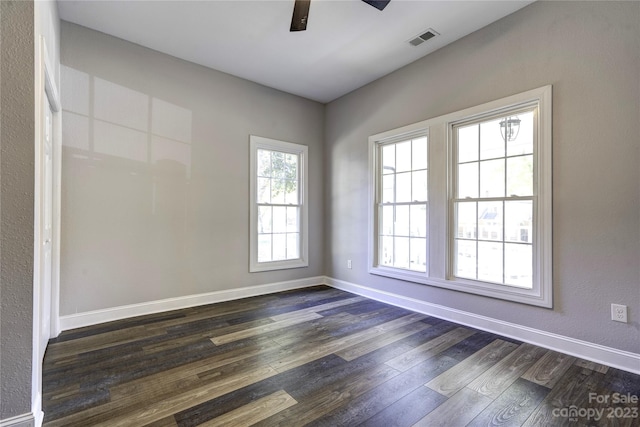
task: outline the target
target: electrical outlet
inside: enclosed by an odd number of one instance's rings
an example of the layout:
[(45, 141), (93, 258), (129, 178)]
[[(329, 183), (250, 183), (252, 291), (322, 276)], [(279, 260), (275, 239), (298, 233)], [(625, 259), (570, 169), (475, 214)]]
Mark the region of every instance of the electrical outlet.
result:
[(624, 322), (622, 323), (627, 323), (627, 306), (625, 305), (615, 304), (611, 304), (611, 318), (613, 321)]
[(347, 260), (347, 267), (348, 269), (352, 269), (352, 262), (349, 258), (349, 260)]

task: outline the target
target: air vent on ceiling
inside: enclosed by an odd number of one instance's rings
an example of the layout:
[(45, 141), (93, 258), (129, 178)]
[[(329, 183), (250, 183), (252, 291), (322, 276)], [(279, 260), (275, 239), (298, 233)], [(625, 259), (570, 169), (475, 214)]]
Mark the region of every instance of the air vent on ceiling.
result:
[(430, 28), (423, 33), (415, 37), (409, 41), (410, 44), (415, 47), (432, 38), (440, 34)]

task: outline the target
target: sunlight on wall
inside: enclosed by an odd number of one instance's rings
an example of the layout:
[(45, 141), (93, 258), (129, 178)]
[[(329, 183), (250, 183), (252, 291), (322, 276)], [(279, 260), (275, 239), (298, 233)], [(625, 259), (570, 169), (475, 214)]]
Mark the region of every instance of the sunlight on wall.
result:
[[(81, 262), (75, 270), (76, 280), (90, 281), (98, 298), (106, 289), (97, 277), (104, 277), (105, 260), (109, 260), (109, 281), (120, 288), (131, 282), (168, 280), (178, 283), (186, 270), (187, 240), (185, 230), (192, 221), (188, 206), (191, 175), (192, 111), (169, 102), (67, 66), (62, 66), (62, 141), (64, 220), (73, 225), (74, 233), (64, 234), (62, 248), (71, 248)], [(75, 307), (64, 307), (67, 312), (75, 312)], [(134, 295), (142, 290), (133, 288), (129, 291)]]

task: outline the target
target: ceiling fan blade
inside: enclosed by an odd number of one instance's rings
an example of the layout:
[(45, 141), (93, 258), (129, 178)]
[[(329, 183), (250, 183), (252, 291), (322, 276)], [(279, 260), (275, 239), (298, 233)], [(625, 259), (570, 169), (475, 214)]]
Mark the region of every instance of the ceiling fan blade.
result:
[(381, 11), (387, 6), (390, 1), (391, 0), (361, 0), (368, 4), (376, 8)]
[(290, 30), (291, 32), (296, 31), (305, 31), (306, 29), (307, 23), (310, 4), (310, 0), (295, 0), (292, 20)]

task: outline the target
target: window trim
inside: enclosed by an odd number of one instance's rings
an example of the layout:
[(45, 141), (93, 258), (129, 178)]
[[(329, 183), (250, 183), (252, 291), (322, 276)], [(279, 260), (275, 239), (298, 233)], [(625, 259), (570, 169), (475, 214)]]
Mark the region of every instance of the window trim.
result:
[[(250, 135), (250, 187), (249, 191), (250, 217), (250, 241), (249, 272), (257, 272), (288, 269), (308, 267), (308, 200), (308, 146), (267, 138), (254, 135)], [(299, 172), (300, 230), (300, 239), (299, 258), (294, 259), (263, 262), (258, 262), (258, 228), (257, 175), (257, 153), (259, 149), (282, 152), (299, 156)]]
[[(397, 143), (422, 137), (427, 137), (427, 159), (429, 159), (429, 128), (422, 126), (422, 122), (415, 127), (407, 127), (406, 132), (399, 134), (393, 134), (375, 139), (370, 138), (369, 142), (370, 164), (374, 171), (372, 178), (374, 183), (371, 187), (371, 192), (370, 194), (373, 208), (369, 211), (369, 222), (373, 227), (368, 228), (376, 235), (371, 237), (370, 241), (369, 260), (368, 265), (370, 266), (369, 271), (374, 274), (378, 274), (396, 278), (403, 280), (416, 281), (421, 281), (429, 272), (429, 264), (426, 265), (426, 272), (419, 272), (413, 270), (381, 265), (378, 262), (379, 256), (380, 226), (380, 213), (379, 208), (381, 204), (382, 190), (381, 179), (382, 175), (380, 172), (382, 166), (380, 152), (383, 146)], [(428, 187), (427, 192), (427, 200), (424, 202), (427, 206), (427, 222), (426, 253), (427, 261), (429, 258), (429, 210), (430, 204)], [(427, 174), (429, 173), (428, 164), (427, 165)], [(429, 181), (426, 182), (429, 188)]]
[[(553, 273), (552, 268), (552, 86), (548, 85), (427, 120), (374, 135), (369, 137), (369, 226), (368, 271), (372, 274), (479, 295), (549, 308), (553, 307), (552, 294)], [(453, 278), (453, 200), (454, 196), (453, 177), (454, 170), (453, 127), (457, 123), (480, 119), (527, 105), (538, 104), (538, 136), (535, 171), (537, 184), (536, 231), (534, 243), (533, 289), (525, 289), (473, 280)], [(423, 130), (428, 132), (428, 192), (429, 196), (428, 223), (428, 255), (434, 254), (433, 258), (429, 257), (428, 274), (408, 271), (377, 265), (377, 203), (376, 194), (378, 182), (377, 155), (376, 145)], [(444, 161), (446, 166), (438, 167), (433, 162)], [(440, 155), (434, 158), (434, 151)]]

